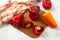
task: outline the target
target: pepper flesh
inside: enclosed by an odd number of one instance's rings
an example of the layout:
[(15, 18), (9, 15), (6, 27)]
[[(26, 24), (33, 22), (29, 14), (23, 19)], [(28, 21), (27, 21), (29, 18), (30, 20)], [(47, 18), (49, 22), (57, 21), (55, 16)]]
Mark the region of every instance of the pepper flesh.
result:
[(41, 35), (43, 33), (44, 29), (44, 27), (38, 25), (34, 25), (32, 28), (33, 33), (37, 35)]
[(48, 25), (52, 28), (57, 28), (57, 25), (51, 13), (52, 12), (45, 12), (42, 16), (42, 20)]
[(22, 24), (24, 28), (29, 28), (33, 26), (34, 24), (30, 21), (24, 21)]

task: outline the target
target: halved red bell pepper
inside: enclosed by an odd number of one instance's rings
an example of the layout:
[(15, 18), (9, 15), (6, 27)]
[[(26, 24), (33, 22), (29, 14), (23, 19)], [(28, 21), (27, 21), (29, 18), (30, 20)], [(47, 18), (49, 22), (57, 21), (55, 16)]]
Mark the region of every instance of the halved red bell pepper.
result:
[(32, 30), (34, 34), (39, 35), (43, 33), (44, 29), (44, 27), (36, 25), (34, 25), (32, 29)]
[(23, 27), (25, 28), (29, 28), (33, 26), (34, 24), (30, 21), (24, 21), (22, 24)]

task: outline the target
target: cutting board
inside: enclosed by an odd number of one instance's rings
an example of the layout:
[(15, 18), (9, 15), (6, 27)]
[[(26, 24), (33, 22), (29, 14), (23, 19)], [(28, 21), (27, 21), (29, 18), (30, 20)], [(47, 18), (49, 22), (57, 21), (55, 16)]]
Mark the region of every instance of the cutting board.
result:
[[(29, 12), (28, 11), (24, 14), (24, 18), (23, 21), (29, 21), (33, 22), (33, 23), (43, 27), (46, 28), (47, 25), (42, 21), (41, 16), (44, 12), (45, 11), (40, 10), (39, 14), (40, 16), (38, 20), (36, 21), (31, 20), (29, 17)], [(22, 25), (19, 29), (20, 31), (24, 33), (33, 38), (36, 38), (40, 36), (41, 35), (37, 35), (32, 32), (32, 27), (30, 28), (23, 28)]]

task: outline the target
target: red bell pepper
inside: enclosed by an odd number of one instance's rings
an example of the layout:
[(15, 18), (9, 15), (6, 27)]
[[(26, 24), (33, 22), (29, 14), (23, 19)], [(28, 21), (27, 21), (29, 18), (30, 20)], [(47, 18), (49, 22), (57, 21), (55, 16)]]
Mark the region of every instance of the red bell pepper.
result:
[(51, 9), (52, 5), (51, 0), (43, 0), (42, 5), (44, 6), (42, 7), (48, 10)]
[(40, 11), (40, 7), (36, 5), (31, 5), (29, 9), (28, 9), (30, 13), (38, 13)]
[(33, 26), (33, 23), (29, 21), (24, 21), (22, 24), (23, 27), (25, 28), (29, 28)]
[(33, 26), (32, 30), (34, 34), (39, 35), (43, 33), (44, 29), (44, 27), (36, 25), (34, 26)]
[(19, 14), (13, 17), (9, 20), (9, 23), (13, 25), (17, 28), (19, 28), (20, 24), (22, 21), (24, 17), (24, 14), (22, 13)]
[(31, 19), (32, 20), (36, 20), (40, 17), (39, 16), (40, 7), (35, 5), (31, 5), (33, 6), (30, 6), (29, 11), (29, 16)]

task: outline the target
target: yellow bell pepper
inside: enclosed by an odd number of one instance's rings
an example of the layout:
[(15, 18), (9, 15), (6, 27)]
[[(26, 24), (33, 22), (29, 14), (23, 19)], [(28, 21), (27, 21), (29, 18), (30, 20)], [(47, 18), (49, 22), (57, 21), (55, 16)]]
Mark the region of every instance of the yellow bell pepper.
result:
[(52, 28), (57, 28), (57, 25), (51, 13), (52, 12), (45, 12), (42, 16), (42, 20), (49, 26)]

